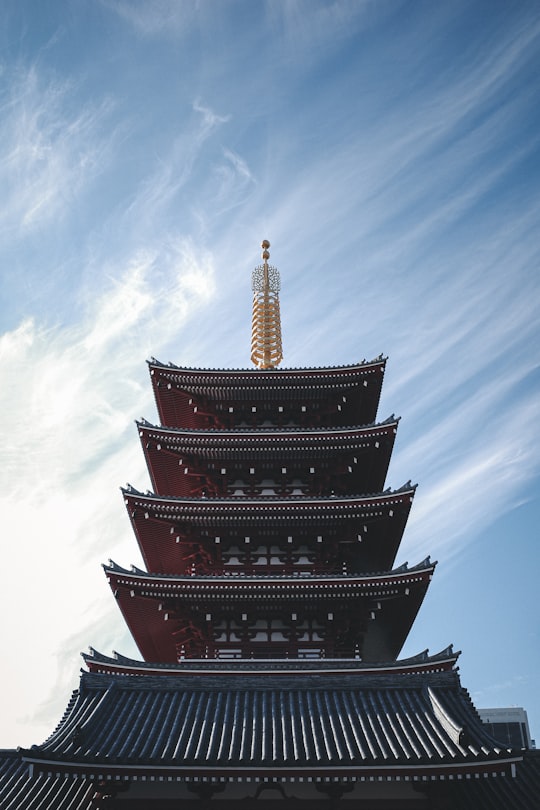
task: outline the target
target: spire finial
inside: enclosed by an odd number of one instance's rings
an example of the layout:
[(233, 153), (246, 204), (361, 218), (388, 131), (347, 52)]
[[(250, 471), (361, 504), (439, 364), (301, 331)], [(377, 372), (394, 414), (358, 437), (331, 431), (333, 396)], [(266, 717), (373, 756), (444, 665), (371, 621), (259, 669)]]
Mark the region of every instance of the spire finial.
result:
[(252, 274), (253, 304), (251, 353), (251, 361), (260, 368), (274, 368), (282, 361), (281, 330), (279, 300), (280, 278), (279, 273), (276, 268), (268, 264), (270, 243), (266, 238), (261, 242), (263, 265), (255, 268)]

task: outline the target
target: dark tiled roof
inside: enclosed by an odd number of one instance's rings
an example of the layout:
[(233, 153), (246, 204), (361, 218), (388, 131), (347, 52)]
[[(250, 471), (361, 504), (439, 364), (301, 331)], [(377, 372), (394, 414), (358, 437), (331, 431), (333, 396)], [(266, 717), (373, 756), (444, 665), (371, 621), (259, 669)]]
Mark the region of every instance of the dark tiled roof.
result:
[(523, 755), (523, 761), (516, 764), (516, 778), (487, 779), (453, 782), (447, 786), (448, 796), (452, 810), (536, 810), (540, 805), (540, 751), (525, 751)]
[[(0, 807), (4, 810), (90, 810), (96, 806), (92, 802), (94, 787), (89, 780), (71, 777), (63, 778), (36, 773), (33, 777), (29, 777), (29, 767), (21, 758), (19, 751), (0, 751)], [(516, 764), (516, 777), (485, 778), (438, 783), (439, 791), (443, 790), (451, 810), (533, 810), (537, 807), (540, 794), (540, 751), (524, 752), (524, 759)], [(107, 806), (116, 807), (116, 803), (110, 802)]]
[(91, 810), (95, 788), (90, 781), (83, 779), (65, 778), (40, 774), (30, 779), (28, 763), (23, 762), (17, 750), (0, 751), (0, 809), (5, 810)]
[(467, 694), (460, 686), (456, 671), (416, 675), (371, 675), (361, 679), (349, 676), (291, 674), (288, 678), (257, 674), (251, 677), (201, 675), (197, 678), (186, 676), (114, 676), (83, 673), (79, 691), (75, 693), (59, 727), (45, 743), (25, 753), (35, 763), (64, 763), (65, 770), (77, 773), (137, 773), (137, 768), (188, 775), (200, 773), (269, 773), (273, 775), (315, 772), (317, 776), (339, 772), (342, 777), (380, 773), (387, 775), (429, 773), (432, 777), (455, 771), (492, 772), (504, 769), (512, 757), (487, 735)]

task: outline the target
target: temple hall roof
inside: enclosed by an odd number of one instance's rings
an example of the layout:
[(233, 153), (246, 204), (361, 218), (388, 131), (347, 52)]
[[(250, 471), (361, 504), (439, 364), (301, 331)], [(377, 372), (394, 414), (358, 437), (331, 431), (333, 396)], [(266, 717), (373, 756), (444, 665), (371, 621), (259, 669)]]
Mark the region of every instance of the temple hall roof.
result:
[[(94, 775), (86, 778), (69, 774), (66, 778), (46, 771), (41, 772), (34, 766), (34, 775), (30, 775), (31, 764), (23, 760), (24, 751), (6, 750), (0, 752), (0, 807), (4, 810), (85, 810), (94, 810), (98, 796)], [(456, 779), (450, 774), (444, 783), (446, 796), (453, 810), (532, 810), (540, 793), (540, 751), (523, 751), (523, 758), (515, 763), (515, 775), (502, 775), (492, 778), (485, 774), (477, 774), (470, 778)], [(128, 806), (121, 798), (118, 802), (109, 798), (108, 804), (111, 808)], [(119, 783), (109, 777), (103, 788), (113, 787)], [(212, 777), (202, 777), (203, 784), (212, 783)], [(309, 806), (318, 807), (325, 804), (311, 802)], [(148, 802), (143, 802), (136, 807), (148, 807)], [(256, 787), (251, 792), (256, 795)], [(252, 781), (259, 781), (256, 776)], [(374, 776), (371, 780), (379, 779)]]
[(322, 777), (333, 774), (353, 779), (371, 774), (392, 778), (424, 773), (436, 778), (456, 773), (490, 773), (506, 771), (519, 758), (500, 747), (485, 731), (467, 693), (462, 689), (456, 672), (417, 675), (371, 675), (361, 680), (348, 676), (291, 674), (288, 678), (259, 675), (248, 677), (202, 675), (197, 679), (181, 676), (112, 676), (84, 673), (58, 728), (45, 743), (25, 752), (25, 759), (46, 770), (77, 774), (106, 773), (129, 774), (133, 779), (145, 772), (187, 778), (216, 775), (231, 779), (249, 774)]
[(0, 751), (0, 807), (5, 810), (91, 810), (95, 805), (92, 800), (96, 792), (94, 784), (91, 780), (71, 778), (66, 779), (58, 775), (40, 774), (30, 777), (28, 764), (22, 760), (20, 752), (15, 750)]

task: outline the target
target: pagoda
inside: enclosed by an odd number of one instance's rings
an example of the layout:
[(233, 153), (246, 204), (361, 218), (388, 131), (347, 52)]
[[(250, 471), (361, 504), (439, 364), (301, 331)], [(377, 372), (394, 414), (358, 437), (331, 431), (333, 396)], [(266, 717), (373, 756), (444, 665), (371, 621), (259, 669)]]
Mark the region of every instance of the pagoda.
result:
[[(112, 561), (103, 570), (143, 660), (91, 651), (83, 656), (87, 667), (57, 728), (45, 743), (4, 759), (5, 784), (12, 787), (5, 808), (155, 808), (200, 807), (205, 803), (265, 799), (292, 805), (309, 801), (311, 809), (351, 801), (360, 809), (496, 807), (492, 797), (514, 796), (524, 781), (514, 778), (524, 754), (507, 750), (488, 736), (466, 691), (461, 687), (453, 647), (404, 659), (398, 658), (433, 576), (435, 564), (428, 558), (410, 565), (395, 562), (416, 490), (410, 481), (394, 490), (385, 483), (399, 421), (394, 415), (378, 421), (377, 412), (385, 368), (385, 358), (328, 368), (278, 369), (282, 356), (278, 270), (268, 263), (270, 244), (263, 241), (262, 263), (253, 273), (252, 369), (193, 369), (151, 360), (148, 366), (160, 424), (136, 422), (152, 485), (150, 493), (128, 486), (121, 492), (145, 568), (126, 568)], [(29, 784), (34, 796), (55, 795), (64, 803), (31, 804)]]

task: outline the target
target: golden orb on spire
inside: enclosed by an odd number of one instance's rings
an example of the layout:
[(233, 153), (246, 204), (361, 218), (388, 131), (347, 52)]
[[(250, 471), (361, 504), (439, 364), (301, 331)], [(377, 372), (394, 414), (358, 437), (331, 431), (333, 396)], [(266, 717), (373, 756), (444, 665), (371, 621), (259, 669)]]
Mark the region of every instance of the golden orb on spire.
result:
[(255, 268), (252, 274), (253, 306), (251, 352), (251, 361), (261, 369), (276, 367), (282, 360), (281, 330), (279, 300), (280, 278), (279, 273), (276, 268), (268, 265), (270, 242), (265, 238), (261, 244), (264, 264)]

